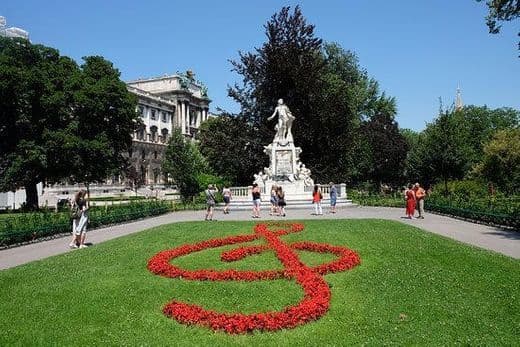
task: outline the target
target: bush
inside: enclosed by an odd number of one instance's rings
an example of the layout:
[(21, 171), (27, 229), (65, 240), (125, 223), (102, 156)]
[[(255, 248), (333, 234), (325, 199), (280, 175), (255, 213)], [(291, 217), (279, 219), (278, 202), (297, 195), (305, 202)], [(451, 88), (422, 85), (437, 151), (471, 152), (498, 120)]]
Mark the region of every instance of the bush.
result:
[[(38, 213), (22, 213), (3, 218), (0, 227), (0, 246), (4, 247), (10, 245), (34, 240), (40, 238), (62, 233), (67, 233), (71, 231), (71, 222), (69, 212), (60, 212), (56, 213), (46, 211)], [(171, 202), (158, 201), (153, 200), (142, 202), (133, 202), (123, 205), (117, 205), (101, 207), (91, 207), (89, 211), (90, 222), (89, 223), (89, 228), (95, 228), (104, 225), (128, 221), (169, 212), (172, 208)]]
[[(457, 181), (449, 183), (449, 188), (452, 193), (447, 197), (440, 192), (434, 190), (434, 193), (428, 196), (425, 201), (425, 209), (431, 211), (484, 223), (497, 225), (520, 229), (520, 196), (517, 195), (507, 198), (500, 194), (489, 196), (487, 194), (487, 188), (482, 188), (483, 184), (473, 181)], [(372, 194), (356, 191), (352, 191), (348, 193), (353, 202), (366, 206), (404, 207), (405, 203), (404, 199), (400, 193), (389, 195)]]

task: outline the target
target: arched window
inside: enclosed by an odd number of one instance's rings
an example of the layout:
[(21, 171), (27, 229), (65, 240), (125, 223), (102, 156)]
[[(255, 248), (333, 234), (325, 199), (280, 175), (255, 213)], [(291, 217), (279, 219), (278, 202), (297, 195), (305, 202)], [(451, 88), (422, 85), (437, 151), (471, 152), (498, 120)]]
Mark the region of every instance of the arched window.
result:
[(169, 133), (167, 128), (163, 128), (161, 131), (162, 137), (162, 142), (165, 143), (168, 141), (168, 133)]
[(138, 128), (137, 133), (137, 139), (143, 141), (145, 140), (145, 127), (146, 129), (145, 125), (142, 125)]
[(152, 126), (151, 128), (150, 126), (151, 137), (151, 141), (153, 142), (157, 142), (158, 138), (158, 128), (156, 126)]
[(142, 150), (141, 153), (141, 159), (144, 159), (142, 160), (146, 159), (146, 154), (144, 150)]

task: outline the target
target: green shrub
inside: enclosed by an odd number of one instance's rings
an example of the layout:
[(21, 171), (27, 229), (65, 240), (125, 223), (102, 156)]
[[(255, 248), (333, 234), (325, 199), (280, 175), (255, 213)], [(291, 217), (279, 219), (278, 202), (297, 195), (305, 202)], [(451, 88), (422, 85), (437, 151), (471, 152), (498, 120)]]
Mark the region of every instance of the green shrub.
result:
[[(440, 193), (436, 192), (428, 196), (425, 201), (425, 209), (427, 210), (484, 223), (505, 226), (520, 229), (520, 196), (516, 195), (511, 197), (505, 198), (500, 195), (488, 196), (487, 191), (473, 181), (457, 181), (449, 185), (454, 189), (452, 194), (447, 197)], [(364, 192), (352, 191), (347, 194), (355, 203), (365, 206), (404, 207), (405, 201), (401, 193), (396, 193), (391, 195), (369, 194)]]
[[(3, 218), (0, 224), (0, 246), (4, 247), (10, 245), (33, 240), (61, 233), (66, 233), (71, 231), (71, 222), (69, 212), (60, 212), (56, 213), (46, 211), (37, 213), (22, 213)], [(166, 213), (172, 210), (172, 206), (171, 202), (152, 200), (148, 201), (132, 202), (127, 204), (106, 206), (102, 207), (91, 207), (89, 210), (89, 228), (94, 228), (109, 224), (118, 223)]]

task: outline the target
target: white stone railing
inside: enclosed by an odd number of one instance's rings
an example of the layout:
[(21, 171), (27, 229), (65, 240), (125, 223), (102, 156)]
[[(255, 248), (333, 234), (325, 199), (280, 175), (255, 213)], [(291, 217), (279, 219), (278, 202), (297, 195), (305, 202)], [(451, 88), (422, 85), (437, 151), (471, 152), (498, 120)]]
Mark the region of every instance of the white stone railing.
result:
[[(236, 198), (247, 198), (251, 197), (252, 186), (245, 186), (241, 187), (231, 187), (229, 188), (233, 197)], [(261, 194), (265, 194), (266, 192), (266, 187), (261, 185), (260, 190)]]
[[(346, 197), (346, 186), (345, 182), (340, 184), (335, 184), (337, 191), (338, 197)], [(323, 196), (327, 196), (327, 198), (330, 194), (331, 185), (326, 184), (320, 184), (319, 186), (322, 192)], [(307, 192), (311, 193), (313, 191), (314, 187), (315, 186), (306, 186), (304, 190)]]
[(230, 187), (230, 190), (233, 197), (245, 197), (249, 196), (250, 193), (252, 188), (251, 186), (246, 186), (244, 187)]

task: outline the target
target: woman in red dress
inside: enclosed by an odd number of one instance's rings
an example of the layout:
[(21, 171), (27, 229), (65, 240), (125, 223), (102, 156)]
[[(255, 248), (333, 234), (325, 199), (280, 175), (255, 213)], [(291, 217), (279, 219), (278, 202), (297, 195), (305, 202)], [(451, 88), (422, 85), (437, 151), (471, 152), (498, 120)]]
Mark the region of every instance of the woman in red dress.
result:
[(409, 219), (413, 219), (412, 218), (415, 212), (416, 200), (415, 193), (413, 189), (413, 185), (409, 184), (408, 188), (405, 192), (406, 206), (406, 214)]

